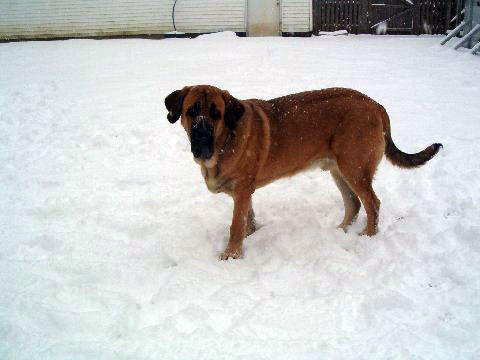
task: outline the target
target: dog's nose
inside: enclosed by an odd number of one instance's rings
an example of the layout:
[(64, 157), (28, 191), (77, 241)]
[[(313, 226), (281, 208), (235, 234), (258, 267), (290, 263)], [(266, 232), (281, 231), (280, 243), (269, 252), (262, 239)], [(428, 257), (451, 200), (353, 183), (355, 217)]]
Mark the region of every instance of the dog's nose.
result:
[(207, 160), (211, 158), (213, 154), (213, 147), (209, 145), (200, 145), (192, 143), (191, 149), (194, 156), (196, 158)]
[(209, 146), (203, 146), (201, 149), (201, 153), (200, 158), (203, 159), (207, 160), (211, 158), (213, 154), (213, 151), (211, 147)]
[(206, 117), (198, 116), (192, 124), (191, 135), (191, 150), (195, 158), (205, 159), (210, 159), (213, 154), (213, 126), (209, 124)]
[(202, 152), (202, 151), (201, 147), (194, 147), (192, 144), (192, 152), (195, 158), (199, 158), (201, 156)]

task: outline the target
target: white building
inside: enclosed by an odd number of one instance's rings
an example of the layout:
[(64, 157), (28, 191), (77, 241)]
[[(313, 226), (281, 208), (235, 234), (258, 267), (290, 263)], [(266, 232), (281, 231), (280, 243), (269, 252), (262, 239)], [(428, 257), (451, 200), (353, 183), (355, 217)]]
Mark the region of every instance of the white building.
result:
[(0, 40), (77, 37), (126, 36), (161, 36), (174, 30), (174, 23), (177, 31), (192, 34), (222, 31), (233, 31), (253, 36), (299, 33), (307, 34), (312, 31), (312, 0), (135, 0), (17, 0), (13, 1), (0, 1)]

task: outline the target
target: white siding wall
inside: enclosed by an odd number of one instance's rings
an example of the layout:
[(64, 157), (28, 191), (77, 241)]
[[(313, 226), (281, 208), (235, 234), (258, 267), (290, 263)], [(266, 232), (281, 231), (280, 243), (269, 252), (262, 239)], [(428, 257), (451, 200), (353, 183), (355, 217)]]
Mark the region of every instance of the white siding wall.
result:
[[(11, 0), (0, 0), (0, 38), (19, 38), (85, 36), (160, 34), (173, 30), (171, 15), (174, 0)], [(175, 21), (178, 31), (192, 33), (211, 32), (225, 30), (241, 32), (245, 31), (246, 0), (177, 0)]]
[(175, 11), (175, 20), (177, 31), (189, 33), (199, 33), (221, 31), (227, 31), (246, 32), (246, 0), (178, 0)]
[(312, 31), (312, 0), (282, 0), (281, 3), (282, 28), (282, 32), (288, 33), (293, 32), (307, 32)]

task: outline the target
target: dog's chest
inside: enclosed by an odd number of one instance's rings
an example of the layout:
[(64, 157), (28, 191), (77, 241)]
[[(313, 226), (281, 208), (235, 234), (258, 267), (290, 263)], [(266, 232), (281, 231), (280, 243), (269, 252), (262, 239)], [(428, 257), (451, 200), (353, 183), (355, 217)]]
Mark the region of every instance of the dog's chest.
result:
[(219, 175), (219, 172), (217, 167), (212, 168), (208, 168), (202, 165), (201, 168), (202, 175), (204, 179), (206, 185), (209, 191), (213, 193), (226, 192), (232, 191), (232, 186), (231, 181), (227, 178)]

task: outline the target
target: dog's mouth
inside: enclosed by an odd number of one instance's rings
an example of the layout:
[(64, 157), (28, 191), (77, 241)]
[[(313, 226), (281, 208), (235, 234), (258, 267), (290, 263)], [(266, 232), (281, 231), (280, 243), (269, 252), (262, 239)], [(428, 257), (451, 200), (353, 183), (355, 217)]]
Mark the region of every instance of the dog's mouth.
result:
[(217, 164), (217, 156), (214, 152), (208, 159), (197, 157), (194, 156), (194, 161), (198, 164), (207, 168), (212, 168), (216, 166)]
[(192, 141), (191, 146), (191, 150), (193, 155), (195, 159), (204, 160), (209, 160), (213, 155), (213, 141), (207, 141), (198, 143)]

